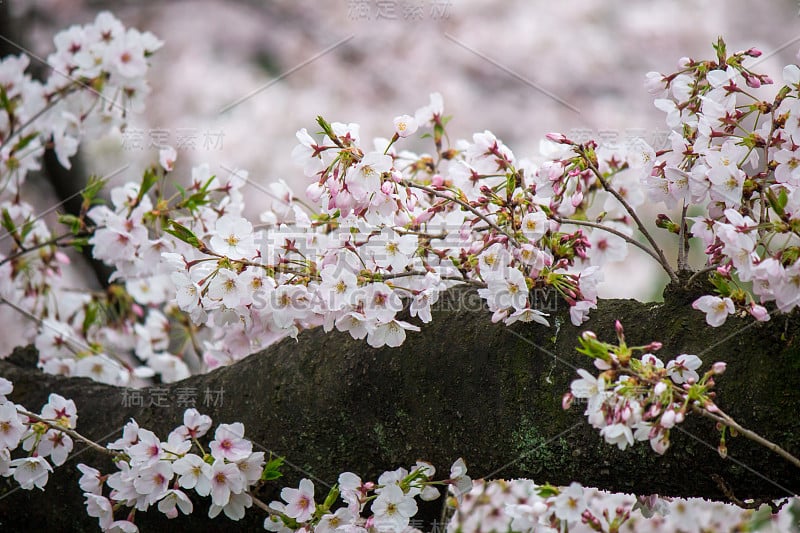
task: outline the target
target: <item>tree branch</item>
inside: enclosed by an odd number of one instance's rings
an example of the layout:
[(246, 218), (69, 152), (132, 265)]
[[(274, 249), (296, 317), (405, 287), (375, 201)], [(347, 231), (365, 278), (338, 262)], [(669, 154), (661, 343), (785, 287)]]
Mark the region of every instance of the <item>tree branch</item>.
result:
[[(579, 333), (590, 328), (602, 340), (615, 340), (614, 319), (622, 321), (628, 341), (644, 344), (656, 339), (665, 343), (659, 355), (666, 360), (682, 353), (700, 353), (706, 368), (719, 359), (727, 361), (727, 370), (717, 381), (715, 402), (740, 423), (791, 453), (800, 450), (800, 418), (786, 415), (800, 411), (800, 315), (753, 325), (750, 319), (731, 317), (720, 329), (706, 326), (704, 315), (688, 308), (697, 295), (672, 285), (661, 305), (630, 300), (601, 300), (587, 323), (578, 329), (570, 324), (567, 306), (549, 309), (554, 329), (535, 324), (494, 325), (474, 289), (451, 289), (435, 304), (433, 321), (408, 337), (403, 347), (375, 349), (340, 332), (324, 333), (321, 328), (301, 332), (298, 341), (287, 339), (233, 365), (175, 383), (137, 391), (99, 384), (86, 379), (46, 375), (30, 366), (35, 350), (20, 350), (0, 365), (0, 374), (15, 383), (11, 399), (35, 411), (53, 391), (76, 401), (79, 432), (100, 445), (115, 439), (130, 417), (163, 438), (180, 423), (191, 392), (198, 410), (211, 416), (215, 424), (241, 421), (255, 448), (290, 460), (279, 483), (266, 483), (253, 494), (264, 503), (279, 498), (278, 490), (307, 476), (333, 486), (340, 472), (351, 471), (367, 479), (423, 458), (445, 471), (456, 457), (464, 457), (473, 478), (525, 478), (562, 485), (575, 481), (609, 490), (646, 494), (727, 499), (710, 475), (718, 473), (741, 500), (781, 498), (800, 491), (800, 475), (768, 450), (746, 438), (727, 438), (728, 458), (723, 460), (716, 451), (719, 435), (713, 420), (691, 415), (671, 436), (671, 447), (660, 457), (645, 442), (623, 452), (605, 442), (587, 422), (580, 404), (564, 412), (560, 400), (577, 376), (575, 368), (590, 367), (591, 361), (575, 351)], [(45, 492), (16, 490), (13, 480), (0, 477), (0, 513), (10, 530), (82, 531), (97, 528), (96, 520), (86, 515), (74, 460), (54, 470)], [(197, 500), (193, 515), (170, 521), (156, 511), (136, 514), (140, 530), (196, 531), (231, 527), (226, 518), (207, 519), (207, 502)], [(89, 448), (79, 459), (106, 472), (114, 471), (110, 458)], [(252, 509), (236, 527), (245, 530), (262, 527), (264, 514)], [(438, 517), (438, 504), (420, 514), (427, 521)], [(157, 393), (167, 398), (165, 407), (151, 401)], [(21, 508), (41, 509), (41, 513), (18, 513)], [(144, 402), (131, 402), (132, 394), (140, 394)]]

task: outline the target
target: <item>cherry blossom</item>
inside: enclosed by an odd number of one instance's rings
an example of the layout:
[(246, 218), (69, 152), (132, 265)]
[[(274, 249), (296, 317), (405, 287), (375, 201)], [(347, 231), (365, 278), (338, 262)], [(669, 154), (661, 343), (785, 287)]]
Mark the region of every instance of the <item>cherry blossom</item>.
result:
[(252, 224), (244, 218), (237, 217), (230, 215), (224, 215), (217, 220), (215, 226), (210, 242), (212, 249), (219, 253), (235, 259), (243, 259), (252, 258), (256, 253), (256, 247), (253, 232)]
[(700, 378), (696, 371), (701, 366), (702, 362), (696, 355), (690, 355), (684, 354), (679, 356), (674, 360), (669, 362), (666, 367), (668, 374), (674, 382), (679, 384), (687, 382), (695, 382)]
[(53, 470), (49, 463), (42, 457), (36, 456), (29, 457), (12, 460), (9, 464), (13, 469), (13, 477), (23, 489), (29, 490), (35, 487), (43, 490), (48, 480), (49, 474)]
[(377, 498), (372, 504), (372, 509), (375, 519), (375, 525), (380, 528), (386, 528), (395, 531), (402, 531), (408, 526), (410, 517), (416, 514), (417, 510), (417, 504), (411, 496), (404, 493), (398, 485), (392, 484), (383, 488)]
[(214, 440), (210, 444), (211, 454), (218, 459), (224, 459), (233, 462), (245, 459), (252, 453), (252, 444), (243, 438), (244, 432), (244, 426), (240, 423), (232, 424), (221, 424), (217, 427)]
[(310, 519), (315, 510), (316, 506), (314, 502), (314, 486), (310, 479), (304, 479), (300, 481), (298, 489), (290, 488), (284, 488), (281, 492), (281, 497), (286, 503), (285, 511), (286, 515), (300, 522), (305, 522)]
[(729, 314), (734, 313), (735, 309), (733, 301), (729, 297), (722, 298), (714, 296), (706, 295), (696, 300), (691, 306), (706, 313), (706, 322), (711, 326), (719, 326), (725, 322)]

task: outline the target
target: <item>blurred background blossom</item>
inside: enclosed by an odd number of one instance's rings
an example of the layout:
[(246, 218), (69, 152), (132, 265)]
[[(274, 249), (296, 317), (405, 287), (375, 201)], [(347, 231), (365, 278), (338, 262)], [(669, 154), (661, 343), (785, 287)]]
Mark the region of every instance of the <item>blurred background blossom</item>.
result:
[[(764, 52), (759, 69), (779, 81), (782, 66), (795, 61), (800, 42), (799, 5), (793, 0), (767, 2), (675, 0), (583, 0), (579, 2), (443, 0), (371, 0), (181, 1), (7, 0), (1, 3), (3, 53), (19, 53), (18, 45), (43, 58), (52, 51), (52, 36), (61, 28), (90, 21), (100, 10), (111, 10), (126, 25), (153, 32), (166, 43), (153, 62), (150, 94), (144, 114), (131, 114), (127, 130), (83, 147), (84, 172), (105, 175), (125, 164), (131, 164), (111, 185), (137, 179), (145, 167), (158, 161), (158, 144), (173, 145), (179, 154), (174, 176), (189, 176), (192, 165), (207, 162), (220, 174), (235, 168), (248, 169), (252, 181), (247, 214), (255, 218), (271, 201), (263, 186), (282, 178), (301, 194), (307, 181), (289, 157), (299, 127), (315, 131), (315, 117), (360, 124), (362, 139), (391, 136), (393, 118), (427, 104), (430, 92), (443, 93), (446, 114), (454, 116), (447, 129), (453, 141), (487, 129), (498, 135), (520, 157), (539, 158), (539, 141), (547, 132), (560, 131), (580, 142), (593, 138), (604, 144), (623, 144), (637, 136), (662, 149), (669, 129), (642, 84), (646, 71), (674, 72), (681, 56), (711, 57), (711, 43), (723, 35), (732, 51), (755, 46)], [(665, 281), (651, 260), (634, 249), (625, 261), (609, 268), (599, 296), (658, 299)], [(43, 209), (59, 201), (44, 183), (33, 191)], [(404, 148), (426, 151), (423, 140), (408, 138)], [(671, 248), (672, 240), (662, 234), (664, 247)]]

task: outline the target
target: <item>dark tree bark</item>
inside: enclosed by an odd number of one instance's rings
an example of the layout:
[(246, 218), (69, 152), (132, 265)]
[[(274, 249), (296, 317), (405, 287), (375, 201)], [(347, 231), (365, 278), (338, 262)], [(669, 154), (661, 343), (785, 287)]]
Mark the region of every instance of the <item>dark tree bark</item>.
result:
[[(662, 358), (669, 359), (681, 353), (700, 354), (706, 366), (720, 359), (728, 362), (728, 370), (718, 381), (718, 403), (738, 421), (795, 454), (800, 454), (800, 361), (798, 315), (777, 317), (764, 325), (733, 317), (721, 328), (706, 327), (703, 314), (690, 309), (694, 294), (668, 290), (664, 304), (645, 304), (630, 300), (604, 300), (583, 328), (572, 327), (565, 308), (551, 315), (551, 329), (526, 323), (509, 327), (490, 323), (488, 312), (478, 310), (476, 293), (454, 290), (436, 313), (433, 322), (409, 337), (400, 349), (374, 349), (348, 335), (312, 329), (231, 366), (166, 386), (169, 406), (124, 407), (123, 400), (131, 391), (87, 381), (44, 375), (31, 367), (36, 355), (29, 349), (18, 350), (9, 360), (0, 361), (0, 374), (14, 382), (13, 400), (37, 411), (53, 391), (75, 400), (78, 407), (78, 431), (104, 444), (117, 438), (124, 423), (131, 417), (163, 438), (181, 421), (180, 389), (197, 391), (198, 408), (217, 423), (241, 421), (255, 446), (285, 456), (297, 468), (287, 467), (285, 484), (310, 475), (332, 485), (341, 471), (352, 471), (369, 478), (387, 469), (412, 465), (418, 459), (430, 460), (445, 475), (453, 460), (463, 456), (473, 478), (530, 478), (541, 483), (567, 484), (572, 481), (615, 491), (724, 499), (711, 474), (719, 474), (740, 498), (778, 498), (800, 491), (800, 471), (776, 455), (743, 438), (728, 438), (728, 459), (723, 460), (716, 451), (719, 435), (710, 421), (692, 416), (672, 434), (672, 446), (663, 457), (654, 454), (646, 442), (624, 452), (606, 444), (584, 419), (581, 405), (564, 412), (560, 399), (576, 375), (573, 367), (590, 367), (590, 361), (574, 351), (580, 332), (591, 328), (602, 340), (614, 340), (614, 319), (624, 324), (629, 345), (663, 340)], [(84, 451), (54, 472), (45, 492), (14, 490), (14, 481), (0, 480), (0, 525), (15, 530), (79, 531), (96, 529), (96, 521), (86, 516), (74, 466), (83, 461), (108, 472), (113, 471), (108, 458)], [(200, 503), (192, 516), (168, 521), (154, 509), (136, 519), (142, 531), (243, 530), (260, 527), (264, 513), (251, 508), (244, 523), (206, 517), (207, 503)], [(218, 406), (203, 406), (204, 390), (225, 391)], [(264, 487), (259, 493), (267, 500), (275, 497), (277, 485)], [(317, 495), (328, 490), (317, 480)], [(431, 517), (438, 511), (432, 506), (424, 510)]]

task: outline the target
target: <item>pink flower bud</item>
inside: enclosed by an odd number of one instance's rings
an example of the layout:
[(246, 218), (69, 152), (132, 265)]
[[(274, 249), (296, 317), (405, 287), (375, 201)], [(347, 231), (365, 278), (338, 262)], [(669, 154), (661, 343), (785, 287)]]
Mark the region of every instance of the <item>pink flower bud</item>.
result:
[(746, 83), (749, 87), (754, 88), (758, 88), (761, 86), (761, 82), (757, 77), (753, 76), (746, 76)]
[(715, 374), (720, 375), (724, 373), (726, 369), (726, 365), (727, 366), (725, 362), (715, 362), (712, 366), (712, 370)]
[(676, 414), (674, 410), (670, 409), (664, 412), (661, 417), (660, 421), (660, 425), (665, 428), (670, 429), (675, 425), (676, 419)]
[(323, 192), (323, 188), (319, 184), (318, 182), (314, 182), (307, 187), (305, 193), (307, 198), (313, 202), (319, 202), (321, 196)]
[(442, 175), (440, 174), (436, 174), (432, 176), (431, 181), (434, 186), (439, 187), (444, 185), (444, 179)]
[(547, 133), (546, 138), (551, 141), (562, 144), (574, 144), (574, 142), (569, 140), (566, 136), (561, 133)]
[(767, 321), (771, 318), (769, 314), (765, 307), (752, 303), (750, 309), (750, 313), (756, 320), (762, 322)]
[(65, 265), (69, 265), (71, 262), (69, 256), (64, 253), (60, 251), (56, 251), (55, 254), (55, 259), (60, 263)]
[(668, 386), (665, 382), (661, 381), (654, 388), (654, 393), (656, 396), (660, 396), (666, 392)]
[(421, 224), (429, 221), (434, 216), (434, 212), (429, 210), (427, 210), (422, 213), (416, 217), (415, 218), (413, 222), (415, 223), (413, 224)]
[(574, 399), (574, 395), (570, 392), (568, 392), (562, 396), (562, 409), (566, 410), (570, 409)]

